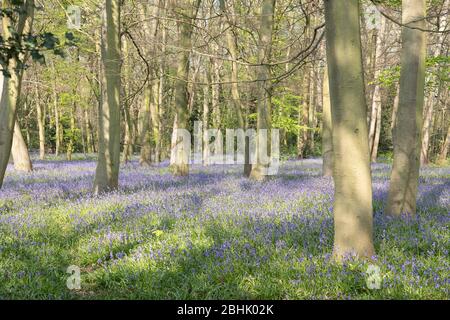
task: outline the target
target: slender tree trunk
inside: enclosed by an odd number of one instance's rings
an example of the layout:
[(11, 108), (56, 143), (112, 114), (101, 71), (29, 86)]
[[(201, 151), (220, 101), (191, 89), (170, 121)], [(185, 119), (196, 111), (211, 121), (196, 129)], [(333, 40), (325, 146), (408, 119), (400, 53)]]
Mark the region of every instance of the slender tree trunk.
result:
[[(380, 101), (378, 104), (377, 110), (376, 121), (375, 134), (374, 139), (371, 150), (371, 161), (376, 163), (377, 159), (378, 149), (381, 132), (382, 111), (381, 98), (373, 97), (375, 98), (372, 99), (379, 99)], [(380, 95), (380, 89), (378, 86), (378, 90), (374, 91), (374, 96), (376, 95)]]
[(141, 122), (141, 127), (140, 140), (141, 148), (140, 159), (139, 161), (140, 165), (147, 166), (151, 165), (151, 142), (150, 119), (150, 112), (152, 101), (152, 96), (151, 87), (150, 85), (146, 88), (144, 100), (144, 104), (139, 115)]
[(94, 185), (94, 190), (96, 194), (111, 190), (118, 189), (118, 182), (120, 159), (120, 91), (121, 87), (120, 72), (121, 57), (120, 52), (120, 0), (106, 0), (104, 28), (106, 29), (102, 44), (102, 59), (104, 67), (104, 77), (106, 88), (106, 98), (99, 111), (99, 152)]
[(439, 162), (444, 162), (446, 159), (449, 151), (450, 143), (450, 124), (449, 124), (447, 132), (446, 137), (442, 146), (439, 156)]
[(327, 52), (332, 118), (332, 133), (334, 164), (334, 169), (333, 173), (335, 188), (333, 211), (334, 211), (334, 243), (333, 256), (338, 261), (349, 254), (355, 254), (360, 257), (372, 257), (374, 253), (373, 241), (372, 194), (370, 163), (368, 144), (367, 111), (364, 89), (364, 81), (361, 45), (359, 15), (359, 0), (340, 1), (326, 0), (325, 5)]
[(311, 80), (309, 76), (309, 71), (305, 81), (303, 79), (302, 92), (302, 105), (301, 105), (298, 117), (298, 125), (302, 128), (300, 128), (298, 133), (297, 140), (298, 158), (303, 159), (306, 155), (307, 151), (307, 147), (309, 143), (308, 140), (309, 135), (308, 134), (308, 122), (310, 95)]
[(422, 134), (423, 138), (422, 141), (420, 159), (420, 163), (421, 165), (425, 165), (429, 163), (428, 153), (430, 137), (430, 134), (432, 126), (432, 120), (433, 116), (434, 104), (435, 103), (434, 99), (430, 96), (427, 100), (426, 107), (426, 111), (423, 125)]
[(67, 145), (66, 152), (66, 156), (68, 161), (72, 161), (72, 155), (74, 150), (75, 136), (76, 127), (75, 123), (76, 103), (74, 102), (70, 111), (70, 132), (69, 141)]
[[(129, 102), (125, 102), (123, 108), (125, 131), (124, 144), (122, 156), (122, 161), (126, 164), (133, 153), (132, 124), (130, 113), (131, 106)], [(124, 87), (123, 85), (124, 96), (127, 97), (130, 93), (130, 65), (128, 47), (128, 42), (125, 38), (123, 42), (124, 64)]]
[(211, 59), (211, 78), (213, 83), (211, 87), (211, 103), (212, 109), (213, 127), (216, 129), (220, 129), (221, 121), (221, 115), (219, 102), (220, 94), (220, 85), (215, 83), (220, 82), (221, 77), (220, 76), (220, 66), (217, 59)]
[[(166, 100), (165, 96), (166, 84), (165, 78), (166, 66), (166, 44), (167, 34), (165, 26), (163, 20), (160, 33), (161, 41), (160, 49), (161, 53), (161, 60), (159, 64), (159, 83), (158, 90), (159, 88), (158, 101), (158, 111), (159, 115), (157, 120), (158, 124), (159, 132), (155, 153), (159, 154), (159, 157), (155, 160), (156, 162), (161, 161), (165, 158), (163, 152), (163, 138), (164, 128), (162, 119), (165, 113), (165, 104)], [(168, 2), (165, 0), (160, 8), (160, 15), (164, 17), (166, 15), (166, 11)]]
[(394, 140), (395, 138), (395, 132), (397, 116), (399, 103), (399, 94), (400, 86), (398, 85), (396, 89), (396, 94), (394, 99), (392, 112), (391, 125), (391, 133)]
[(153, 135), (152, 139), (154, 143), (154, 155), (155, 161), (157, 164), (160, 160), (160, 119), (159, 106), (160, 108), (159, 101), (159, 96), (160, 92), (159, 90), (160, 80), (155, 80), (152, 85), (152, 102), (150, 105), (150, 113), (152, 125), (152, 131)]
[(45, 158), (45, 117), (46, 119), (45, 109), (44, 105), (41, 103), (40, 98), (39, 90), (36, 84), (36, 91), (35, 89), (36, 99), (37, 119), (39, 135), (39, 150), (40, 160), (44, 160)]
[[(237, 23), (232, 17), (234, 17), (234, 13), (231, 17), (228, 18), (232, 21), (228, 21), (228, 27), (225, 32), (227, 44), (227, 47), (229, 51), (231, 60), (231, 94), (232, 100), (238, 123), (240, 129), (247, 130), (247, 125), (244, 118), (242, 109), (243, 109), (239, 90), (238, 73), (239, 72), (238, 65), (236, 61), (238, 58), (236, 42), (230, 28)], [(251, 172), (252, 166), (250, 162), (250, 154), (249, 139), (246, 138), (245, 141), (244, 157), (246, 160), (244, 164), (244, 175), (249, 177)], [(226, 14), (227, 12), (226, 7), (225, 0), (221, 0), (220, 3), (221, 7), (221, 11)], [(230, 5), (234, 8), (233, 4)]]
[[(416, 211), (416, 199), (418, 184), (420, 162), (421, 134), (423, 113), (426, 43), (425, 33), (417, 29), (402, 27), (402, 46), (399, 103), (397, 118), (402, 120), (396, 122), (394, 141), (394, 157), (386, 210), (386, 214), (397, 216), (404, 214), (414, 215)], [(425, 0), (402, 0), (402, 23), (409, 26), (424, 28), (425, 24), (424, 18), (426, 9)]]
[(322, 172), (323, 176), (332, 176), (333, 172), (333, 154), (332, 133), (332, 129), (331, 108), (330, 99), (329, 84), (328, 69), (326, 66), (324, 72), (323, 85), (322, 96), (323, 112), (322, 143), (322, 147), (323, 163)]
[(12, 157), (14, 162), (14, 166), (15, 170), (26, 172), (32, 172), (32, 165), (30, 157), (28, 151), (27, 146), (23, 137), (23, 136), (18, 122), (16, 118), (14, 129), (12, 148)]
[[(204, 134), (202, 135), (203, 141), (203, 165), (206, 165), (205, 166), (209, 164), (209, 156), (210, 152), (209, 147), (209, 139), (207, 133), (207, 131), (209, 127), (209, 113), (210, 91), (210, 86), (206, 84), (203, 88), (203, 108), (202, 119)], [(205, 75), (206, 81), (207, 82), (209, 82), (207, 77)]]
[(55, 155), (58, 156), (60, 151), (60, 145), (62, 140), (59, 114), (58, 105), (58, 94), (56, 84), (56, 70), (54, 64), (54, 62), (52, 62), (53, 76), (54, 76), (53, 83), (53, 103), (55, 123)]
[[(175, 99), (177, 126), (176, 130), (188, 130), (188, 86), (190, 59), (190, 52), (192, 48), (191, 38), (193, 29), (194, 20), (200, 4), (200, 0), (191, 0), (189, 1), (177, 1), (178, 20), (177, 23), (179, 31), (178, 38), (178, 47), (182, 48), (179, 53), (177, 59), (177, 78), (175, 81)], [(175, 131), (177, 150), (172, 166), (174, 174), (180, 176), (185, 176), (189, 174), (189, 150), (183, 147), (183, 143), (181, 135), (176, 135)]]
[(86, 137), (87, 151), (89, 153), (93, 153), (94, 151), (92, 133), (91, 127), (88, 110), (86, 109), (84, 109), (84, 118), (85, 124), (84, 122), (85, 128)]
[(310, 154), (314, 154), (314, 150), (315, 146), (314, 142), (315, 130), (316, 124), (315, 126), (316, 101), (317, 83), (315, 75), (315, 68), (314, 63), (310, 70), (310, 90), (309, 97), (308, 120), (308, 143), (307, 148)]

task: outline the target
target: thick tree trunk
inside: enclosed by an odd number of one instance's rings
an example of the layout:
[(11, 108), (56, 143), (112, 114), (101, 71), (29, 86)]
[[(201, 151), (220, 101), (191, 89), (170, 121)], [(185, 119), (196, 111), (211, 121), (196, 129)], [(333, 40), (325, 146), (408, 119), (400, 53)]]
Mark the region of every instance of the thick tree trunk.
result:
[(367, 111), (364, 90), (364, 80), (361, 47), (359, 15), (359, 0), (340, 1), (326, 0), (325, 5), (327, 52), (332, 118), (332, 133), (334, 164), (334, 169), (333, 173), (335, 188), (333, 211), (334, 211), (334, 243), (333, 256), (338, 261), (350, 254), (354, 254), (360, 257), (372, 257), (374, 253), (373, 241), (372, 194), (370, 163), (368, 144)]
[[(20, 61), (24, 59), (23, 54), (14, 53), (2, 66), (10, 75), (8, 80), (3, 78), (2, 89), (2, 95), (0, 105), (0, 189), (2, 186), (6, 170), (10, 157), (18, 102), (18, 98), (20, 97), (23, 69), (19, 67)], [(10, 38), (25, 33), (31, 32), (34, 9), (34, 0), (27, 0), (22, 5), (20, 12), (18, 12), (18, 19), (14, 22), (11, 16), (6, 15), (2, 17), (2, 22), (3, 40), (6, 41)], [(2, 9), (13, 11), (13, 1), (9, 0), (4, 0), (2, 4)]]
[[(416, 211), (416, 200), (420, 163), (421, 135), (423, 112), (426, 44), (425, 33), (417, 29), (402, 27), (402, 46), (399, 102), (397, 118), (402, 121), (396, 121), (394, 141), (394, 157), (386, 210), (386, 214), (397, 216), (404, 214), (414, 215)], [(425, 0), (402, 0), (402, 23), (409, 26), (424, 28), (425, 24), (424, 18), (426, 9)]]
[(106, 98), (99, 111), (99, 150), (98, 159), (94, 184), (94, 192), (97, 194), (118, 188), (118, 182), (120, 159), (120, 95), (121, 90), (120, 67), (121, 62), (120, 45), (120, 0), (106, 0), (104, 28), (106, 29), (102, 44), (102, 59), (104, 67), (104, 77), (106, 88)]
[[(427, 100), (427, 104), (425, 116), (423, 125), (422, 134), (422, 142), (420, 160), (421, 165), (428, 164), (430, 160), (429, 157), (430, 142), (430, 138), (432, 131), (433, 127), (432, 125), (434, 112), (434, 107), (439, 104), (439, 98), (441, 95), (442, 90), (445, 84), (437, 79), (439, 82), (435, 89), (431, 92)], [(445, 34), (444, 32), (447, 27), (447, 23), (450, 0), (445, 0), (442, 6), (442, 11), (448, 13), (441, 16), (439, 22), (439, 29), (442, 33), (439, 34), (439, 44), (433, 52), (435, 57), (441, 56), (445, 54), (446, 40)], [(439, 75), (442, 71), (439, 65), (437, 72)]]
[(12, 146), (12, 152), (11, 150), (15, 170), (26, 172), (32, 172), (32, 163), (28, 151), (27, 146), (24, 140), (18, 121), (16, 119), (14, 127), (13, 141)]
[[(261, 180), (265, 179), (267, 170), (270, 165), (270, 148), (271, 110), (271, 95), (272, 87), (270, 79), (270, 66), (267, 64), (270, 60), (272, 45), (273, 21), (275, 9), (275, 0), (263, 0), (261, 11), (259, 48), (258, 49), (258, 60), (260, 64), (257, 73), (258, 82), (257, 125), (256, 150), (256, 163), (251, 169), (250, 178), (257, 180)], [(267, 131), (266, 140), (261, 135), (263, 130)]]
[(322, 136), (322, 155), (323, 159), (322, 174), (324, 176), (332, 176), (333, 170), (333, 156), (332, 133), (332, 128), (331, 109), (330, 98), (329, 85), (328, 68), (325, 66), (323, 81), (322, 97), (323, 113)]

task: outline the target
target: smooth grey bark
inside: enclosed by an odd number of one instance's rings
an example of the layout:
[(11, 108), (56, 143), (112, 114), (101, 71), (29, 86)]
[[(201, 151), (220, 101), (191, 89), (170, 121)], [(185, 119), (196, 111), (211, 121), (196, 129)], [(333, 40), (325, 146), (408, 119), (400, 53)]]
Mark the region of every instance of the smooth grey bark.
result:
[(373, 241), (372, 194), (370, 163), (368, 144), (367, 111), (364, 89), (364, 80), (361, 47), (359, 12), (359, 0), (353, 0), (341, 1), (325, 0), (325, 7), (327, 52), (332, 118), (332, 133), (334, 164), (333, 176), (335, 188), (333, 209), (334, 215), (334, 241), (333, 256), (335, 260), (339, 261), (348, 255), (354, 254), (359, 257), (372, 257), (374, 253)]
[(121, 70), (120, 35), (120, 0), (106, 0), (104, 19), (105, 36), (102, 34), (103, 38), (102, 45), (102, 60), (104, 68), (103, 77), (105, 82), (106, 94), (104, 101), (99, 112), (99, 144), (98, 159), (94, 184), (94, 192), (97, 194), (116, 189), (118, 188), (118, 180), (120, 160), (120, 125), (121, 81), (120, 74)]
[(407, 28), (410, 26), (424, 29), (425, 23), (424, 19), (426, 12), (425, 0), (402, 0), (402, 24), (407, 26), (402, 28), (402, 43), (399, 103), (394, 139), (394, 157), (387, 203), (385, 212), (389, 215), (398, 216), (402, 214), (414, 215), (416, 211), (416, 200), (418, 184), (420, 163), (421, 135), (423, 115), (426, 45), (426, 33), (417, 29)]

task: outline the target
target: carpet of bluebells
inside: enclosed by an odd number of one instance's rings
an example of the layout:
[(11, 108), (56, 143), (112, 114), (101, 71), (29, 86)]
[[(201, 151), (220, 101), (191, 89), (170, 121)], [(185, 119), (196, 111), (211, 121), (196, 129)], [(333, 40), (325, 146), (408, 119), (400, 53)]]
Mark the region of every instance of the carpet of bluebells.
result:
[[(34, 173), (17, 173), (9, 166), (4, 186), (0, 193), (0, 299), (302, 299), (450, 299), (450, 167), (428, 167), (421, 170), (417, 216), (413, 218), (392, 219), (383, 215), (383, 204), (387, 195), (390, 165), (381, 163), (373, 165), (375, 262), (381, 269), (381, 289), (369, 289), (366, 283), (368, 263), (349, 258), (340, 266), (330, 260), (333, 240), (332, 200), (333, 196), (333, 179), (321, 177), (321, 160), (288, 161), (282, 164), (279, 174), (262, 183), (243, 178), (240, 167), (228, 166), (193, 167), (189, 178), (173, 177), (166, 163), (144, 168), (135, 161), (121, 166), (120, 191), (101, 196), (91, 195), (95, 160), (80, 160), (74, 161), (34, 161)], [(70, 264), (81, 268), (81, 290), (69, 290), (66, 284)]]

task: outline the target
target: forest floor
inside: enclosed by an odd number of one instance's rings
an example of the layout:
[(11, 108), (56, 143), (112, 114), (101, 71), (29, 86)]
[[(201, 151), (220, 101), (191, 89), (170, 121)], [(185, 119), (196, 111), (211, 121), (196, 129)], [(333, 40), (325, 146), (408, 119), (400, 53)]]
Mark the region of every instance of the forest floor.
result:
[[(450, 167), (428, 167), (421, 170), (417, 217), (392, 220), (381, 213), (387, 192), (390, 165), (386, 164), (373, 164), (375, 263), (381, 270), (381, 289), (369, 289), (366, 283), (368, 263), (348, 258), (341, 267), (330, 261), (333, 239), (332, 200), (333, 196), (332, 178), (321, 178), (321, 160), (288, 161), (283, 164), (278, 175), (263, 183), (250, 181), (241, 175), (240, 168), (233, 166), (194, 167), (189, 178), (172, 177), (166, 163), (142, 169), (135, 160), (121, 167), (120, 191), (97, 197), (91, 194), (95, 162), (91, 159), (72, 161), (34, 161), (34, 172), (30, 174), (18, 173), (9, 167), (4, 187), (0, 192), (0, 299), (133, 299), (256, 299), (260, 298), (277, 299), (411, 299), (450, 299)], [(69, 275), (66, 271), (71, 264), (81, 268), (81, 290), (69, 290), (66, 285)]]

